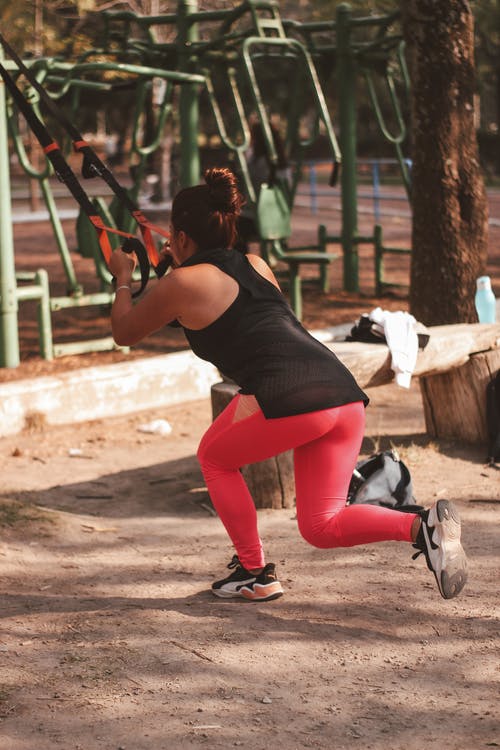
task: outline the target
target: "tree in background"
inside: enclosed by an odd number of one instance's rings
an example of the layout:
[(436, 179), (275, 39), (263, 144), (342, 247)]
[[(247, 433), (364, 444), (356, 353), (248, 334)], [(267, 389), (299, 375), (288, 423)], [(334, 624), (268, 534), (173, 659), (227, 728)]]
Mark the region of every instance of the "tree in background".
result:
[(475, 23), (476, 67), (481, 105), (481, 141), (485, 154), (484, 163), (500, 175), (500, 4), (499, 0), (483, 0), (474, 6)]
[(413, 214), (410, 301), (410, 309), (416, 318), (429, 325), (477, 321), (474, 305), (475, 279), (485, 271), (487, 252), (487, 207), (483, 179), (480, 167), (474, 120), (474, 101), (475, 87), (473, 17), (467, 0), (404, 0), (401, 5), (411, 79), (412, 117), (412, 200)]

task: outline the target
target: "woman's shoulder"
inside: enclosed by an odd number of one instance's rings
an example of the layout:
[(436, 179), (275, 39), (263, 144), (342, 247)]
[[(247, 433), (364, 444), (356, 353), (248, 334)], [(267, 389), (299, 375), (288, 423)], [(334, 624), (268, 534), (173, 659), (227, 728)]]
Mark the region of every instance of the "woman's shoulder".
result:
[(209, 263), (200, 263), (192, 266), (181, 267), (174, 269), (167, 275), (171, 277), (171, 282), (181, 294), (186, 294), (191, 293), (205, 297), (226, 287), (232, 287), (235, 282), (216, 265)]
[(206, 262), (205, 262), (190, 266), (180, 266), (171, 270), (170, 275), (178, 283), (191, 283), (196, 282), (196, 280), (217, 272), (218, 269), (216, 265)]
[(275, 286), (279, 289), (279, 285), (274, 274), (272, 270), (266, 262), (262, 257), (254, 254), (248, 253), (246, 256), (251, 266), (262, 276), (269, 281)]

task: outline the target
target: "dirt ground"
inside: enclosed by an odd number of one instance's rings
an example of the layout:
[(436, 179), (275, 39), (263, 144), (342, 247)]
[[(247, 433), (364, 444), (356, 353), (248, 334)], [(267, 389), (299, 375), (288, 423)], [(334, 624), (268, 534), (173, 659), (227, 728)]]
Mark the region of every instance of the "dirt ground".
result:
[[(389, 543), (330, 551), (311, 548), (298, 534), (293, 510), (259, 511), (260, 528), (269, 560), (276, 562), (286, 595), (276, 601), (259, 604), (215, 599), (209, 590), (211, 582), (225, 573), (232, 551), (220, 522), (213, 512), (195, 457), (199, 437), (212, 418), (208, 401), (183, 404), (163, 411), (57, 428), (32, 425), (32, 430), (0, 440), (0, 574), (1, 598), (0, 665), (0, 747), (4, 750), (166, 750), (239, 747), (252, 750), (311, 748), (385, 750), (472, 750), (500, 746), (498, 632), (498, 586), (500, 491), (498, 468), (485, 466), (485, 447), (430, 440), (426, 434), (417, 382), (408, 393), (393, 385), (372, 389), (363, 455), (393, 444), (411, 469), (416, 499), (425, 506), (444, 496), (456, 501), (462, 517), (464, 546), (470, 561), (469, 581), (460, 598), (443, 601), (422, 557), (412, 562), (409, 544)], [(306, 297), (307, 322), (312, 328), (338, 324), (381, 302), (388, 309), (402, 309), (404, 296), (376, 300), (367, 291), (355, 297), (335, 290), (324, 300), (312, 291)], [(121, 353), (69, 357), (51, 364), (40, 361), (33, 347), (34, 329), (27, 304), (23, 322), (23, 365), (15, 372), (3, 371), (0, 381), (123, 358)], [(141, 426), (155, 417), (167, 419), (173, 430), (167, 437), (141, 432)], [(181, 347), (182, 343), (161, 338), (133, 357)], [(18, 235), (30, 249), (29, 227), (18, 227)], [(26, 266), (38, 264), (36, 252), (25, 256)], [(102, 321), (89, 320), (88, 327), (102, 328)], [(75, 335), (69, 317), (65, 335)]]
[(269, 559), (275, 561), (286, 594), (276, 601), (259, 604), (215, 599), (209, 590), (212, 580), (223, 575), (232, 552), (219, 519), (214, 515), (195, 458), (196, 444), (211, 415), (206, 401), (177, 406), (160, 415), (173, 426), (170, 436), (146, 435), (138, 429), (153, 415), (140, 413), (130, 417), (21, 434), (0, 440), (1, 523), (0, 744), (3, 750), (179, 750), (197, 748), (334, 748), (473, 750), (500, 745), (498, 634), (498, 527), (500, 516), (498, 469), (485, 466), (483, 449), (429, 440), (424, 431), (418, 388), (404, 394), (386, 386), (373, 390), (364, 453), (394, 444), (411, 469), (416, 499), (425, 505), (445, 496), (457, 502), (463, 521), (464, 544), (470, 560), (470, 581), (458, 599), (443, 601), (421, 557), (413, 563), (409, 544), (389, 543), (330, 551), (312, 549), (299, 537), (293, 510), (259, 511), (260, 527)]

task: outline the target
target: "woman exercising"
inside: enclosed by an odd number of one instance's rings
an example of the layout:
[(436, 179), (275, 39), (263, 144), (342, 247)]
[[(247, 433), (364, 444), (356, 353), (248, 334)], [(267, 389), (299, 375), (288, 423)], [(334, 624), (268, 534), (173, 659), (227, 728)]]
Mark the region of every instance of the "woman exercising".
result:
[(233, 172), (221, 167), (206, 171), (203, 184), (183, 189), (174, 198), (171, 215), (170, 272), (134, 305), (131, 298), (131, 280), (135, 260), (120, 250), (114, 251), (109, 268), (116, 278), (116, 294), (111, 313), (112, 333), (118, 345), (133, 345), (167, 324), (180, 323), (194, 354), (212, 363), (241, 389), (204, 434), (197, 454), (211, 499), (236, 551), (229, 565), (230, 575), (212, 584), (212, 592), (220, 598), (239, 597), (254, 601), (273, 600), (284, 593), (273, 563), (266, 562), (258, 530), (256, 508), (239, 468), (289, 450), (294, 452), (297, 519), (300, 532), (309, 543), (320, 548), (346, 547), (388, 540), (407, 541), (424, 554), (444, 599), (460, 593), (467, 579), (467, 561), (460, 542), (460, 520), (455, 506), (445, 499), (416, 515), (372, 505), (346, 505), (348, 488), (362, 443), (368, 399), (347, 369), (330, 350), (310, 335), (295, 317), (269, 267), (259, 256), (242, 254), (233, 250), (242, 201)]

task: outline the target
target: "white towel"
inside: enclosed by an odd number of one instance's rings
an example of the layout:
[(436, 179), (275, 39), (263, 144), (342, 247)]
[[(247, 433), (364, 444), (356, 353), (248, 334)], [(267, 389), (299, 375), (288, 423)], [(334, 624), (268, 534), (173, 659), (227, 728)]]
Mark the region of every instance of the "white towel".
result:
[(369, 315), (370, 320), (383, 328), (384, 334), (391, 353), (391, 368), (394, 372), (397, 385), (406, 388), (410, 388), (411, 377), (415, 368), (418, 351), (418, 340), (416, 328), (416, 320), (413, 315), (403, 311), (393, 312), (383, 310), (378, 306)]

